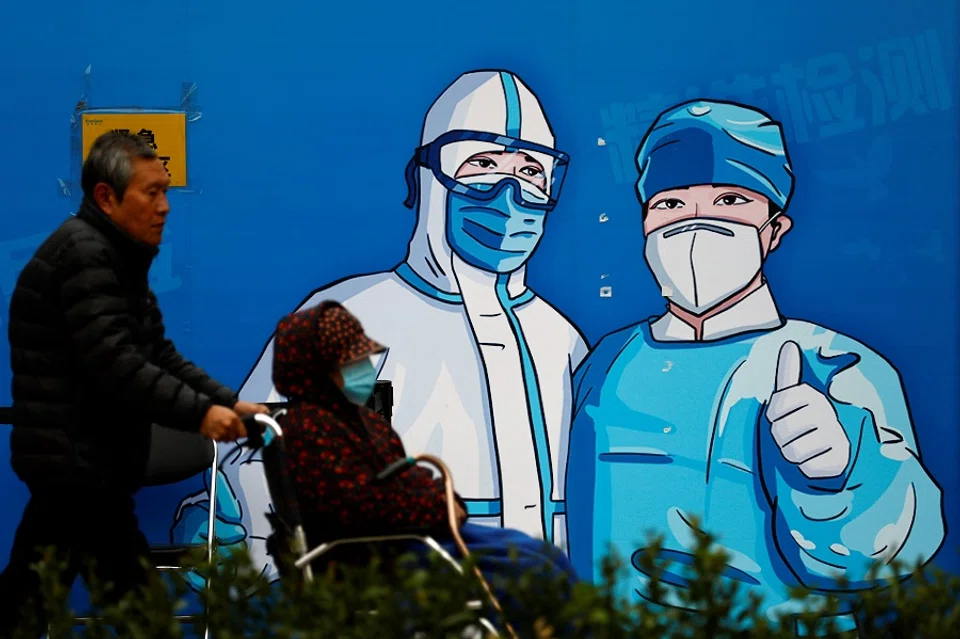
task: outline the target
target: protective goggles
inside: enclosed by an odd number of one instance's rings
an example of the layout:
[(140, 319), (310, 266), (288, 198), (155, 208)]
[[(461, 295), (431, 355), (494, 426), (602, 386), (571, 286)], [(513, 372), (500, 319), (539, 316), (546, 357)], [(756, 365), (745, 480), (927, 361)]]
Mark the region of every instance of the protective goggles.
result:
[(411, 209), (416, 203), (417, 169), (421, 167), (430, 169), (438, 181), (448, 190), (481, 201), (492, 200), (499, 196), (508, 184), (513, 185), (513, 197), (518, 205), (551, 212), (556, 206), (569, 162), (569, 156), (546, 146), (494, 133), (460, 130), (445, 133), (432, 142), (417, 149), (406, 170), (410, 193), (405, 204)]

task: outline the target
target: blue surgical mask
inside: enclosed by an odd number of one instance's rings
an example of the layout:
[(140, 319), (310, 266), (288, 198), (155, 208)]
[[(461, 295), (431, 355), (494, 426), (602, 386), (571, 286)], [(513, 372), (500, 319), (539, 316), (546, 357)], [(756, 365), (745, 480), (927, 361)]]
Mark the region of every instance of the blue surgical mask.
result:
[(369, 357), (346, 365), (341, 368), (341, 373), (344, 382), (343, 393), (349, 401), (359, 406), (366, 405), (374, 390), (378, 373)]
[(447, 213), (447, 238), (454, 252), (468, 264), (486, 271), (501, 273), (508, 273), (518, 269), (527, 261), (537, 246), (542, 235), (546, 212), (522, 205), (523, 198), (519, 181), (508, 177), (489, 187), (498, 191), (493, 198), (480, 200), (468, 195), (451, 191), (448, 196)]

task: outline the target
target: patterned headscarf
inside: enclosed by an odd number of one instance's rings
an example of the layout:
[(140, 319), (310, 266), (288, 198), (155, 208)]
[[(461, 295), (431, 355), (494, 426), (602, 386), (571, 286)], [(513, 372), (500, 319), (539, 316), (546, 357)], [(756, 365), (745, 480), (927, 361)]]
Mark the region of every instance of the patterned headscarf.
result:
[(383, 352), (387, 349), (366, 335), (359, 320), (338, 302), (326, 301), (314, 307), (285, 316), (278, 324), (274, 346), (273, 381), (278, 392), (291, 399), (306, 398), (319, 392), (326, 393), (330, 385), (329, 374), (347, 364), (367, 356)]

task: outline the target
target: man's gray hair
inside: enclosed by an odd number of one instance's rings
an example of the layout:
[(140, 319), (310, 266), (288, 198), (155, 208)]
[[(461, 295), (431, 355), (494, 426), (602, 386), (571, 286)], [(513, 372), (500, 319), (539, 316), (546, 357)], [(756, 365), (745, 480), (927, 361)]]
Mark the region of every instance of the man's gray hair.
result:
[(92, 199), (95, 186), (101, 181), (111, 187), (116, 195), (118, 202), (122, 200), (133, 173), (133, 158), (157, 159), (157, 153), (144, 138), (122, 131), (110, 131), (99, 136), (95, 141), (82, 167), (81, 180), (82, 189), (85, 196)]

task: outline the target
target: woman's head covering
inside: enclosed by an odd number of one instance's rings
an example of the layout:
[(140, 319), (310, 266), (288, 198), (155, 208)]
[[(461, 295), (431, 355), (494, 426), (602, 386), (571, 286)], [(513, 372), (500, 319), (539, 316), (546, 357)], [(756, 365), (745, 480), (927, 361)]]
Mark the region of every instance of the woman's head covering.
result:
[(317, 306), (287, 315), (279, 322), (274, 343), (273, 382), (278, 392), (290, 399), (310, 397), (318, 392), (328, 393), (332, 384), (328, 374), (350, 363), (377, 353), (385, 352), (386, 348), (366, 335), (359, 320), (337, 301), (325, 301)]

